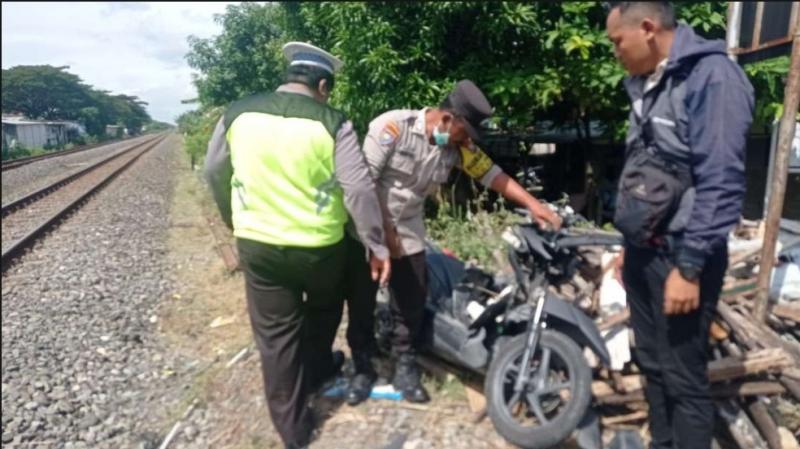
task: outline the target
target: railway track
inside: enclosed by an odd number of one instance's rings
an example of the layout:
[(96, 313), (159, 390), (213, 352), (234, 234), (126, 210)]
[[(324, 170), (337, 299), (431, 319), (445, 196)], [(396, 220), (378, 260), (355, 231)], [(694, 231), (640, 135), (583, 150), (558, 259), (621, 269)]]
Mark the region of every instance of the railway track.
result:
[(140, 157), (163, 141), (167, 135), (162, 133), (155, 138), (134, 146), (101, 161), (77, 173), (68, 176), (2, 207), (2, 271), (6, 270), (12, 262), (45, 233), (56, 226), (63, 217), (80, 207), (88, 197), (101, 188), (136, 161)]
[(0, 166), (0, 170), (3, 172), (12, 170), (31, 163), (47, 159), (54, 158), (96, 148), (117, 143), (123, 143), (126, 139), (118, 139), (94, 144), (86, 145), (75, 148), (69, 150), (57, 151), (35, 156), (24, 157), (3, 162)]

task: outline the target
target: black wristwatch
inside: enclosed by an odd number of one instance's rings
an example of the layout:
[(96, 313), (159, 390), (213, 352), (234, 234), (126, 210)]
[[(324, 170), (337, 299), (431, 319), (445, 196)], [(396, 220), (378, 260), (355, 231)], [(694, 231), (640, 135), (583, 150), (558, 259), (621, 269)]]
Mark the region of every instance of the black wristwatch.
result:
[(697, 281), (703, 269), (695, 265), (689, 264), (678, 264), (677, 267), (680, 275), (686, 280), (690, 282)]

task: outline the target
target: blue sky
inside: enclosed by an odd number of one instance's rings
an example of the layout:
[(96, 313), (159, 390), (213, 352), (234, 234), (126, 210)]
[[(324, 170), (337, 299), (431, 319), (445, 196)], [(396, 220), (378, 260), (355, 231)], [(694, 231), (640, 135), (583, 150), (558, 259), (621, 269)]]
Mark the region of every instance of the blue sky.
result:
[(189, 49), (187, 39), (189, 35), (205, 38), (220, 34), (221, 28), (213, 19), (214, 14), (224, 13), (226, 5), (233, 2), (2, 2), (2, 68), (6, 69), (17, 65), (69, 65), (69, 71), (96, 88), (137, 96), (148, 103), (148, 111), (154, 119), (173, 123), (177, 115), (196, 106), (180, 104), (180, 100), (197, 97), (191, 79), (192, 70), (183, 58)]

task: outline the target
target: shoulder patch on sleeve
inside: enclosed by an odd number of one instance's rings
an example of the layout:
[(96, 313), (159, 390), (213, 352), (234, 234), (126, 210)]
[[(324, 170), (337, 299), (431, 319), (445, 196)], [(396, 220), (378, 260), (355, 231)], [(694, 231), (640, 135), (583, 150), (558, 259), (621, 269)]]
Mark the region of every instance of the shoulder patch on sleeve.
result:
[(391, 145), (396, 141), (400, 134), (400, 130), (398, 124), (393, 120), (386, 123), (386, 124), (379, 134), (379, 143), (383, 145)]
[(465, 146), (461, 146), (460, 150), (462, 162), (462, 170), (474, 179), (479, 179), (488, 173), (494, 164), (490, 157), (477, 147), (471, 149)]

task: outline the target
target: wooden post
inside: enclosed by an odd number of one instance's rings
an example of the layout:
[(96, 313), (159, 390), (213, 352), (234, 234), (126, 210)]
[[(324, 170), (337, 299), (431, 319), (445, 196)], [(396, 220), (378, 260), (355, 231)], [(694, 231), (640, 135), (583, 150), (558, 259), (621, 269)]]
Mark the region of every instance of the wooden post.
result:
[(766, 407), (760, 398), (758, 397), (747, 406), (747, 410), (754, 424), (761, 434), (770, 449), (782, 449), (779, 432), (777, 426), (769, 414)]
[(766, 322), (770, 280), (775, 258), (776, 242), (784, 203), (791, 146), (794, 135), (798, 105), (800, 98), (800, 27), (795, 27), (790, 66), (785, 89), (784, 108), (783, 115), (780, 123), (778, 144), (774, 161), (773, 173), (774, 173), (766, 218), (766, 227), (758, 277), (758, 294), (755, 305), (754, 313), (757, 320), (762, 323)]

